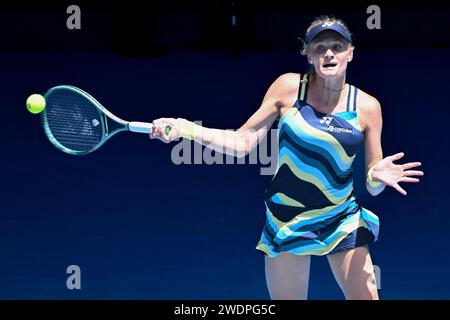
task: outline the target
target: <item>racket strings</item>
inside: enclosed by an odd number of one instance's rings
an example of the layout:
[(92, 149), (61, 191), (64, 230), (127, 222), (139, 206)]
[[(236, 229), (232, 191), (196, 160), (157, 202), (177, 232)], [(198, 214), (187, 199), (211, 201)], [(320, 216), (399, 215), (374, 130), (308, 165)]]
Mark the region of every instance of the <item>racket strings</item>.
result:
[(53, 92), (45, 98), (47, 102), (46, 113), (46, 120), (47, 126), (55, 140), (65, 148), (78, 152), (88, 152), (92, 150), (101, 143), (105, 134), (104, 124), (102, 120), (102, 115), (91, 101), (82, 95), (72, 91), (62, 89)]

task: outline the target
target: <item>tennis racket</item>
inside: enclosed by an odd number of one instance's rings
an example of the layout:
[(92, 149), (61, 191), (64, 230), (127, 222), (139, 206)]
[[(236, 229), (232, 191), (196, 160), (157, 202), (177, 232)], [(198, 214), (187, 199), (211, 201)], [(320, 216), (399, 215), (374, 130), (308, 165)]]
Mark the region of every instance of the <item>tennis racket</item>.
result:
[[(46, 107), (41, 114), (41, 120), (45, 133), (49, 140), (55, 147), (64, 152), (73, 155), (83, 155), (91, 153), (101, 147), (106, 141), (119, 132), (124, 131), (128, 131), (147, 134), (152, 130), (153, 124), (142, 122), (128, 122), (116, 116), (110, 112), (89, 94), (80, 89), (73, 86), (66, 85), (62, 85), (51, 88), (45, 93)], [(167, 125), (164, 131), (167, 136), (172, 129), (170, 125)]]

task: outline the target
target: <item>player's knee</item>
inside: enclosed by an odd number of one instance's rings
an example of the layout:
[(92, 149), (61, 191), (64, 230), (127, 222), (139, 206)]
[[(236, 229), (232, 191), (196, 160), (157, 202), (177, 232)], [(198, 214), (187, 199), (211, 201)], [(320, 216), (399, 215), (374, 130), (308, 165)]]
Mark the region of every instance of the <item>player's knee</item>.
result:
[(377, 300), (379, 299), (376, 285), (372, 283), (369, 283), (365, 286), (356, 287), (349, 289), (351, 290), (346, 290), (346, 299), (351, 300)]

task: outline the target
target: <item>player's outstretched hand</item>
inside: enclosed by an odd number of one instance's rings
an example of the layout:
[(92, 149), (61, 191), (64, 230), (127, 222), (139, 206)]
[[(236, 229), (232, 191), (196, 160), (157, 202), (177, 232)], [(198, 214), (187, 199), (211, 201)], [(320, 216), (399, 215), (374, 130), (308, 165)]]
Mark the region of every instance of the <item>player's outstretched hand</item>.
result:
[(409, 170), (411, 169), (420, 166), (422, 162), (411, 162), (403, 164), (395, 164), (392, 162), (399, 160), (404, 156), (404, 152), (400, 152), (391, 156), (386, 157), (378, 162), (374, 168), (372, 176), (373, 178), (394, 188), (399, 192), (404, 195), (408, 194), (403, 188), (399, 186), (398, 182), (409, 182), (416, 183), (420, 181), (420, 180), (414, 176), (422, 176), (424, 175), (423, 171), (417, 170)]

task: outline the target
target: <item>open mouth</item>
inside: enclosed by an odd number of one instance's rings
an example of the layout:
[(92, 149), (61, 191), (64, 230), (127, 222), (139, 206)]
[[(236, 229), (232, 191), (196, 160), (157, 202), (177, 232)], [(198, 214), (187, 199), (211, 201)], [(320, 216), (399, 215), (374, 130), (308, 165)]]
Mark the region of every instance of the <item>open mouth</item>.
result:
[(327, 63), (323, 64), (323, 67), (326, 68), (332, 68), (338, 65), (336, 64), (338, 63)]

